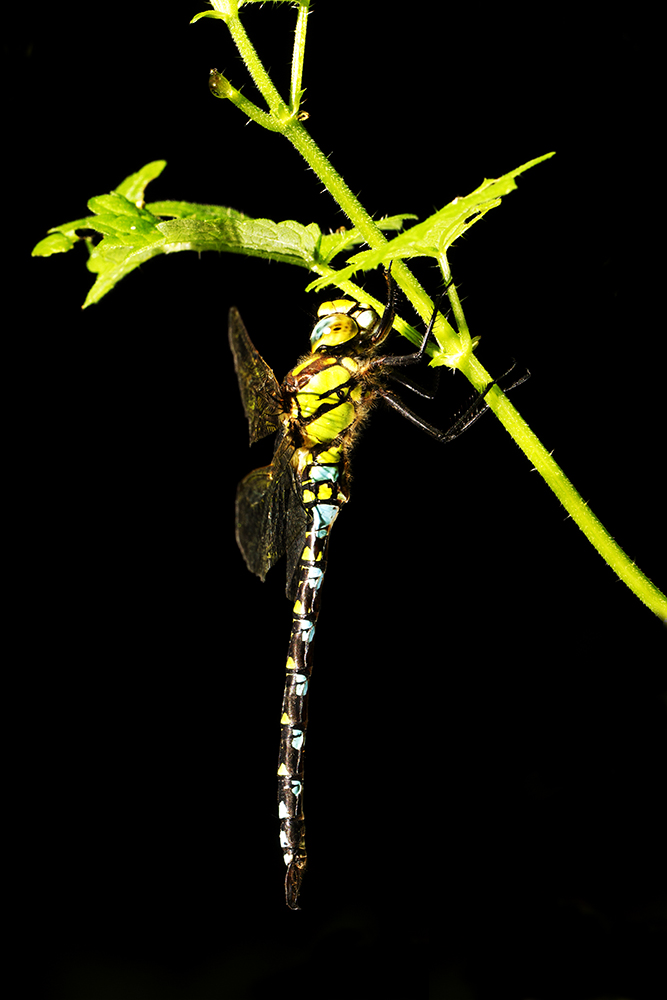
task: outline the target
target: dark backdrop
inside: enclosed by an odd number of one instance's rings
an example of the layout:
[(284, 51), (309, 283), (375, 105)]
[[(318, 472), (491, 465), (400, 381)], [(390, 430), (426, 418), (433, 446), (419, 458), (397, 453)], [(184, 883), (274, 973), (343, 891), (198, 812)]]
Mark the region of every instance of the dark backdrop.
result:
[[(353, 497), (334, 533), (316, 648), (308, 758), (308, 817), (311, 864), (300, 915), (283, 907), (274, 799), (277, 722), (290, 617), (280, 570), (263, 586), (246, 571), (233, 539), (233, 497), (238, 478), (270, 457), (269, 445), (251, 454), (225, 333), (227, 310), (238, 305), (256, 344), (281, 378), (304, 348), (317, 298), (304, 294), (305, 271), (226, 255), (179, 254), (149, 262), (85, 313), (79, 308), (91, 281), (81, 250), (44, 261), (27, 255), (49, 226), (86, 215), (85, 203), (152, 159), (169, 161), (147, 196), (227, 204), (250, 214), (335, 228), (346, 221), (288, 144), (207, 93), (207, 70), (215, 65), (240, 85), (245, 75), (222, 23), (187, 24), (198, 4), (151, 9), (124, 3), (105, 9), (30, 5), (12, 24), (6, 64), (8, 197), (16, 268), (4, 296), (10, 311), (10, 437), (15, 644), (8, 667), (12, 852), (26, 993), (59, 1000), (262, 998), (286, 992), (310, 998), (424, 995), (429, 970), (435, 999), (662, 997), (659, 969), (664, 940), (664, 628), (604, 565), (493, 417), (443, 451), (392, 413), (377, 412), (357, 446)], [(533, 374), (513, 400), (610, 531), (647, 574), (664, 587), (664, 335), (656, 258), (657, 88), (650, 46), (658, 25), (620, 12), (586, 24), (573, 7), (548, 16), (534, 7), (494, 16), (432, 4), (394, 18), (385, 4), (319, 3), (312, 14), (305, 72), (310, 131), (372, 214), (430, 211), (551, 148), (558, 156), (519, 179), (519, 188), (452, 250), (451, 261), (482, 362), (497, 375), (515, 358)], [(244, 19), (258, 48), (286, 92), (293, 13), (265, 6)], [(467, 393), (448, 375), (428, 418), (445, 427)], [(435, 293), (438, 273), (426, 264), (419, 275)]]

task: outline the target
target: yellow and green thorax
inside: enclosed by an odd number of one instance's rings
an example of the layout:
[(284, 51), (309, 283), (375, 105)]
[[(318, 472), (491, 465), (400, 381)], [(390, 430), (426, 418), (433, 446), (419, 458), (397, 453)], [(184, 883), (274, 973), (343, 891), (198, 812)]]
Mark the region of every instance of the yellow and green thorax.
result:
[[(378, 317), (373, 309), (348, 300), (340, 299), (324, 303), (318, 309), (318, 321), (311, 336), (311, 353), (291, 370), (282, 385), (286, 400), (285, 420), (292, 433), (301, 438), (293, 459), (296, 471), (303, 484), (305, 471), (311, 466), (328, 467), (327, 480), (339, 479), (338, 473), (334, 476), (332, 466), (341, 466), (364, 408), (366, 360), (364, 356), (374, 351), (377, 345), (369, 343), (369, 337), (377, 327)], [(329, 482), (321, 482), (316, 497), (323, 500), (330, 487)], [(304, 503), (317, 498), (306, 492), (303, 497)], [(314, 469), (310, 469), (304, 479), (312, 481)]]

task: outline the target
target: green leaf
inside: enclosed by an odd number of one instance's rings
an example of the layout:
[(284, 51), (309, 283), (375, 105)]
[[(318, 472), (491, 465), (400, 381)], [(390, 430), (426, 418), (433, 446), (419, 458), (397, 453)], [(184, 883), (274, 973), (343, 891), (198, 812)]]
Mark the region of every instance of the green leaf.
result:
[[(264, 219), (253, 219), (231, 208), (179, 201), (159, 201), (143, 206), (146, 185), (164, 169), (165, 161), (154, 161), (128, 177), (112, 192), (91, 198), (87, 205), (93, 215), (50, 229), (50, 234), (33, 249), (33, 256), (45, 256), (70, 250), (78, 242), (85, 239), (91, 252), (86, 266), (98, 276), (84, 303), (84, 308), (98, 301), (124, 277), (142, 263), (160, 254), (178, 252), (183, 250), (229, 252), (281, 261), (305, 268), (318, 270), (327, 265), (343, 249), (364, 242), (357, 230), (343, 231), (323, 236), (315, 222), (305, 226), (293, 220), (280, 222)], [(407, 216), (394, 216), (379, 223), (384, 230), (398, 230)], [(95, 243), (93, 233), (101, 233), (102, 239)]]
[(191, 18), (190, 25), (195, 23), (203, 18), (212, 18), (219, 19), (226, 21), (228, 16), (217, 11), (211, 10), (198, 13)]
[(147, 164), (135, 173), (128, 176), (115, 190), (120, 194), (124, 195), (128, 200), (133, 202), (139, 207), (143, 207), (145, 189), (149, 182), (153, 180), (159, 176), (165, 168), (167, 164), (165, 160), (157, 160)]
[(236, 252), (309, 267), (312, 260), (316, 259), (317, 248), (321, 235), (316, 224), (305, 226), (292, 221), (277, 223), (272, 220), (230, 217), (226, 220), (219, 218), (208, 221), (197, 218), (176, 219), (160, 223), (159, 227), (165, 239), (165, 252), (187, 249), (200, 251), (209, 249), (225, 252)]
[[(216, 10), (208, 10), (194, 15), (189, 23), (192, 24), (204, 18), (214, 18), (226, 21), (231, 17), (235, 16), (236, 12), (229, 7), (223, 12)], [(270, 0), (275, 4), (290, 3), (290, 5), (298, 5), (303, 6), (307, 5), (307, 0)], [(264, 4), (267, 0), (238, 0), (237, 7), (239, 9), (249, 3), (260, 3)]]
[[(237, 16), (238, 10), (248, 3), (257, 2), (264, 2), (264, 0), (238, 0), (237, 5), (225, 4), (226, 9), (222, 13), (219, 9), (213, 10), (208, 10), (194, 15), (189, 23), (192, 24), (204, 18), (212, 18), (219, 19), (226, 21), (231, 17)], [(295, 0), (271, 0), (275, 3), (289, 2), (291, 3)], [(219, 0), (218, 7), (223, 4)], [(300, 3), (302, 0), (296, 0)], [(237, 10), (233, 9), (235, 5)]]
[[(342, 229), (334, 233), (323, 236), (320, 246), (320, 262), (329, 263), (336, 255), (349, 247), (365, 242), (364, 238), (357, 229)], [(402, 228), (404, 220), (418, 218), (413, 214), (403, 214), (381, 219), (377, 224), (382, 231), (397, 231)]]
[(47, 257), (53, 254), (69, 251), (74, 245), (74, 241), (63, 232), (55, 232), (41, 240), (34, 248), (32, 252), (32, 256), (42, 256)]
[(218, 219), (236, 218), (241, 220), (246, 218), (245, 214), (229, 207), (194, 203), (172, 200), (165, 200), (156, 202), (152, 202), (145, 207), (156, 216), (167, 216), (177, 218), (194, 218), (204, 221)]
[[(555, 153), (550, 153), (534, 159), (497, 179), (484, 180), (481, 185), (467, 196), (457, 198), (427, 219), (380, 247), (359, 253), (349, 258), (347, 267), (336, 273), (336, 282), (349, 279), (357, 270), (369, 270), (398, 259), (428, 256), (440, 258), (455, 241), (490, 210), (500, 205), (502, 197), (516, 189), (515, 177), (537, 164), (551, 157)], [(331, 283), (331, 277), (322, 277), (309, 285), (308, 290), (319, 290)]]

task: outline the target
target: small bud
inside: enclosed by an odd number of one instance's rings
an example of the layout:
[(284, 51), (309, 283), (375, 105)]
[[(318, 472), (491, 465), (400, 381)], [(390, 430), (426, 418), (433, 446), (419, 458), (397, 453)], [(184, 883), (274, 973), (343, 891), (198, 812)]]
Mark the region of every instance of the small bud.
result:
[(209, 77), (209, 88), (211, 93), (215, 96), (222, 99), (231, 99), (234, 89), (226, 78), (214, 68), (210, 70)]

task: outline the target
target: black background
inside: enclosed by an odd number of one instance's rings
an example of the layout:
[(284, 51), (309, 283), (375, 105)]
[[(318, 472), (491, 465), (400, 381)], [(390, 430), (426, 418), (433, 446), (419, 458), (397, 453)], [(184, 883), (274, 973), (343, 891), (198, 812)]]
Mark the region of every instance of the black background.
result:
[[(44, 260), (27, 257), (48, 227), (86, 215), (85, 203), (154, 158), (169, 162), (147, 196), (226, 204), (258, 217), (317, 221), (325, 232), (346, 220), (288, 144), (207, 93), (208, 70), (215, 65), (238, 85), (246, 78), (222, 23), (187, 24), (198, 4), (155, 9), (122, 3), (110, 8), (31, 6), (9, 27), (6, 166), (15, 264), (5, 301), (18, 303), (10, 333), (10, 537), (17, 550), (10, 615), (19, 633), (7, 672), (13, 878), (25, 994), (57, 1000), (207, 1000), (211, 998), (421, 996), (456, 1000), (626, 997), (631, 1000), (664, 996), (664, 628), (603, 563), (492, 417), (443, 451), (392, 413), (375, 413), (355, 452), (353, 497), (334, 533), (316, 649), (308, 755), (309, 872), (300, 914), (284, 908), (274, 802), (277, 719), (290, 617), (280, 570), (263, 586), (246, 571), (233, 537), (233, 497), (238, 478), (270, 457), (269, 446), (251, 453), (226, 340), (226, 311), (237, 304), (260, 351), (281, 378), (304, 348), (317, 298), (305, 295), (306, 271), (225, 255), (176, 254), (147, 263), (90, 310), (79, 310), (91, 281), (82, 250)], [(558, 156), (519, 179), (519, 188), (457, 245), (450, 258), (481, 361), (496, 375), (514, 358), (533, 373), (513, 401), (603, 522), (640, 567), (664, 589), (664, 323), (661, 306), (657, 67), (650, 50), (657, 27), (637, 9), (588, 23), (566, 5), (554, 17), (531, 7), (498, 14), (424, 6), (394, 17), (386, 4), (322, 3), (310, 17), (305, 79), (311, 133), (373, 215), (430, 211), (551, 148)], [(247, 11), (244, 22), (280, 88), (287, 92), (293, 12), (268, 6)], [(467, 392), (450, 376), (427, 418), (445, 427)], [(418, 274), (435, 294), (439, 275), (423, 263)]]

